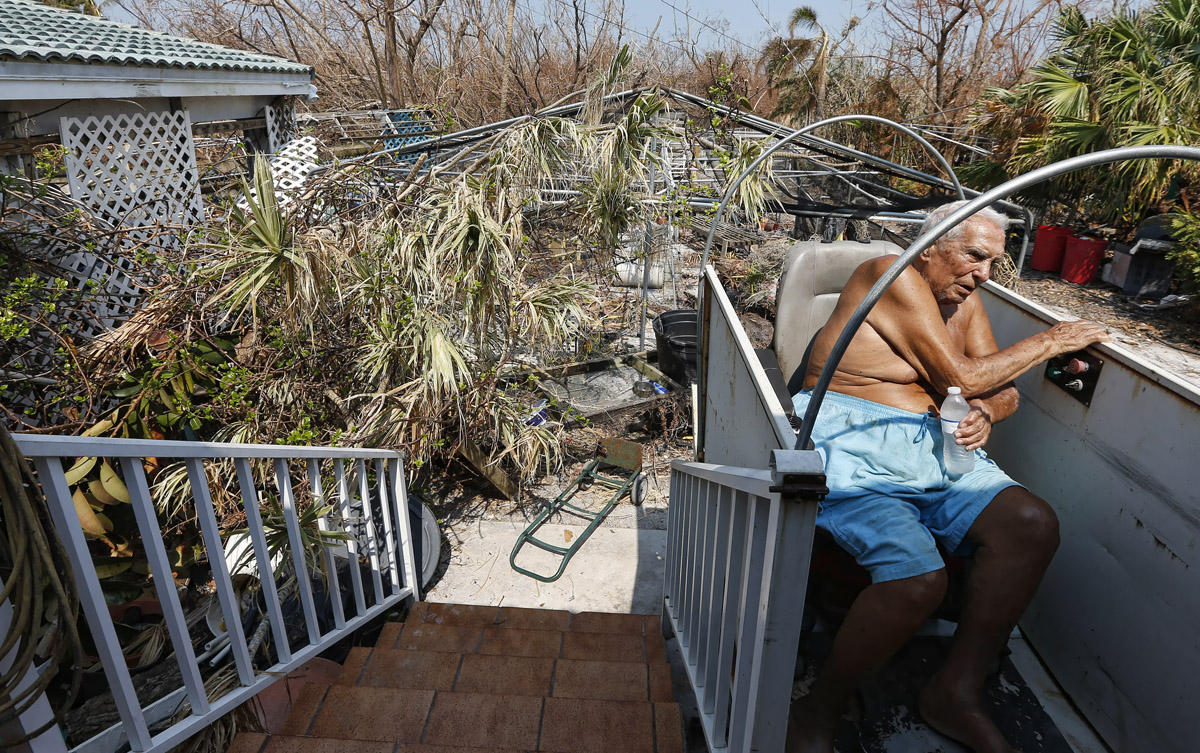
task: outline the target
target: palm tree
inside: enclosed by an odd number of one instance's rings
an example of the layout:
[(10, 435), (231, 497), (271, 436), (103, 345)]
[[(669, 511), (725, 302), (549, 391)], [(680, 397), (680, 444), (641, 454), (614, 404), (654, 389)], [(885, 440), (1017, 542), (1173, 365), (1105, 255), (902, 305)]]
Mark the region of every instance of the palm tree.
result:
[[(1200, 38), (1200, 4), (1192, 0), (1161, 0), (1150, 6), (1090, 21), (1076, 7), (1065, 8), (1056, 22), (1057, 49), (1031, 71), (1030, 79), (1012, 90), (991, 90), (978, 116), (979, 125), (999, 139), (994, 159), (975, 163), (963, 169), (964, 177), (980, 186), (996, 183), (1013, 175), (1065, 158), (1118, 146), (1200, 143), (1200, 54), (1195, 41)], [(1162, 161), (1127, 162), (1062, 178), (1033, 198), (1086, 206), (1091, 217), (1107, 220), (1134, 220), (1194, 182), (1194, 167)]]
[[(769, 84), (780, 96), (771, 115), (793, 125), (810, 117), (820, 119), (825, 101), (832, 46), (829, 36), (818, 22), (815, 10), (808, 6), (799, 6), (792, 11), (789, 21), (787, 38), (775, 37), (769, 40), (762, 53), (759, 63), (765, 70)], [(807, 37), (797, 37), (797, 29), (817, 33)]]

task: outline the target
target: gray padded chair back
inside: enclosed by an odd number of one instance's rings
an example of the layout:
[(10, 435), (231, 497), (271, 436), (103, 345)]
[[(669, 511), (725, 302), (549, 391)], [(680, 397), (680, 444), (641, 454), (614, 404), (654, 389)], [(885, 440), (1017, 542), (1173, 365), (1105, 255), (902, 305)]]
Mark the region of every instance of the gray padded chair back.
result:
[(855, 269), (866, 260), (887, 254), (902, 253), (901, 247), (887, 241), (875, 240), (868, 243), (853, 241), (837, 241), (829, 243), (806, 241), (795, 244), (789, 249), (777, 290), (774, 348), (783, 377), (792, 395), (799, 391), (804, 374), (797, 373), (803, 361), (809, 343), (826, 322), (833, 311), (844, 286)]

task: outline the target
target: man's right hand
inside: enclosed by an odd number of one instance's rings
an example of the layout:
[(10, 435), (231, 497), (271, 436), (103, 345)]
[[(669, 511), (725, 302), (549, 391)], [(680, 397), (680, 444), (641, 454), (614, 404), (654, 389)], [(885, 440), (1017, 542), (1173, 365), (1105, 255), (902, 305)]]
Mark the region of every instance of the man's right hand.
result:
[(1052, 343), (1052, 350), (1051, 357), (1081, 350), (1097, 342), (1107, 342), (1111, 341), (1107, 328), (1097, 323), (1079, 320), (1058, 322), (1046, 332)]

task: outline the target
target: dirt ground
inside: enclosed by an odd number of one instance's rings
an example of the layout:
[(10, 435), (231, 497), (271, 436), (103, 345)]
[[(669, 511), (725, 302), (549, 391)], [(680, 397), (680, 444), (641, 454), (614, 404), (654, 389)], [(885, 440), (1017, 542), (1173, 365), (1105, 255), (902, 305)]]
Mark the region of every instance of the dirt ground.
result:
[(1064, 282), (1058, 276), (1048, 273), (1026, 270), (1015, 288), (1016, 292), (1046, 305), (1068, 310), (1080, 318), (1098, 321), (1130, 333), (1135, 333), (1200, 356), (1200, 301), (1194, 301), (1174, 308), (1154, 309), (1152, 301), (1130, 299), (1113, 286), (1102, 282), (1080, 285)]

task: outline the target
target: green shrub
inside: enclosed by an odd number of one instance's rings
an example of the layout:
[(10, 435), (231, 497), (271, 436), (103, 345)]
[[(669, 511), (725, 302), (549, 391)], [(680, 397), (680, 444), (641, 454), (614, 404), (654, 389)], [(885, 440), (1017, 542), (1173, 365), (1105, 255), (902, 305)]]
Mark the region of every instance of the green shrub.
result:
[(1178, 211), (1172, 214), (1171, 226), (1176, 242), (1174, 249), (1168, 254), (1168, 258), (1175, 263), (1175, 276), (1189, 292), (1200, 292), (1200, 214), (1186, 211)]

